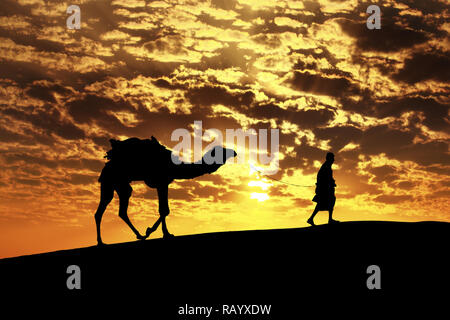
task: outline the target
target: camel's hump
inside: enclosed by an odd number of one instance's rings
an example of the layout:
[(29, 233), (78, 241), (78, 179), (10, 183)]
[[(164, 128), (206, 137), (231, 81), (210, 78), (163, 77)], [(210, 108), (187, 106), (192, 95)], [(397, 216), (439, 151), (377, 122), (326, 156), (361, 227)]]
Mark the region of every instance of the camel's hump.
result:
[(160, 144), (158, 140), (152, 136), (151, 139), (140, 139), (135, 137), (124, 140), (123, 141), (114, 139), (110, 139), (110, 142), (112, 149), (108, 151), (105, 157), (110, 160), (127, 159), (132, 159), (138, 157), (148, 157), (150, 156), (159, 157), (163, 154), (171, 153), (167, 148)]

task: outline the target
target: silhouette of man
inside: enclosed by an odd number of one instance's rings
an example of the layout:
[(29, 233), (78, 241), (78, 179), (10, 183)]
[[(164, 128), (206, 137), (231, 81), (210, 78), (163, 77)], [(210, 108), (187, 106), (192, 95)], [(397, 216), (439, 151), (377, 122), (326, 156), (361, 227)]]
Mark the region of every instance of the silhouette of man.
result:
[(315, 193), (316, 193), (312, 201), (317, 202), (317, 204), (311, 216), (306, 222), (313, 226), (315, 225), (313, 220), (316, 214), (320, 211), (329, 211), (329, 219), (328, 223), (336, 223), (340, 221), (332, 219), (333, 211), (336, 199), (335, 194), (335, 189), (336, 185), (332, 173), (332, 165), (334, 161), (334, 154), (330, 152), (326, 156), (326, 161), (322, 165), (317, 175), (317, 180)]

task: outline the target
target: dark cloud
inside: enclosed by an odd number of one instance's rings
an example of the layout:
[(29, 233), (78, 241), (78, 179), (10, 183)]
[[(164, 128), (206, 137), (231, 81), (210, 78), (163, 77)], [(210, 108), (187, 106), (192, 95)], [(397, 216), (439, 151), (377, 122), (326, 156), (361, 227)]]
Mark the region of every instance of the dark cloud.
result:
[(293, 69), (296, 70), (302, 71), (307, 70), (314, 70), (318, 69), (317, 63), (315, 62), (305, 62), (301, 60), (298, 60), (297, 63), (294, 64)]
[(68, 197), (73, 197), (71, 196), (80, 197), (86, 197), (93, 198), (97, 195), (92, 192), (88, 190), (77, 188), (74, 190), (68, 191), (64, 191), (63, 194)]
[(71, 174), (69, 178), (67, 180), (68, 183), (76, 185), (86, 185), (91, 184), (97, 182), (98, 178), (98, 176), (89, 175), (81, 174)]
[(232, 117), (214, 114), (211, 108), (198, 106), (193, 108), (189, 114), (182, 112), (170, 112), (167, 108), (162, 107), (156, 112), (152, 112), (144, 108), (139, 108), (137, 115), (139, 122), (136, 126), (123, 128), (117, 131), (109, 129), (110, 132), (119, 132), (129, 136), (146, 137), (155, 136), (163, 143), (169, 147), (179, 142), (171, 142), (171, 135), (173, 131), (180, 128), (189, 129), (194, 123), (194, 121), (201, 120), (203, 129), (215, 128), (223, 132), (227, 129), (234, 129), (241, 128), (239, 122)]
[(209, 186), (196, 185), (191, 191), (192, 195), (196, 198), (209, 198), (213, 199), (217, 201), (220, 194), (223, 194), (227, 192), (226, 188), (223, 187)]
[(364, 93), (359, 101), (355, 101), (351, 99), (341, 98), (342, 107), (346, 110), (381, 119), (388, 117), (399, 117), (408, 112), (416, 112), (416, 114), (409, 116), (410, 125), (409, 130), (414, 125), (418, 127), (425, 125), (435, 131), (450, 132), (449, 125), (450, 121), (449, 112), (450, 108), (449, 105), (443, 102), (438, 102), (437, 100), (445, 101), (445, 97), (438, 96), (439, 99), (434, 98), (432, 92), (422, 92), (421, 96), (416, 94), (412, 95), (396, 96), (383, 99), (377, 100), (371, 95)]
[(27, 46), (31, 46), (38, 51), (51, 52), (59, 53), (64, 52), (65, 48), (63, 44), (54, 41), (41, 39), (36, 38), (37, 35), (31, 34), (29, 32), (25, 33), (20, 33), (14, 30), (7, 30), (0, 28), (0, 37), (9, 38), (13, 39), (16, 44)]
[(153, 82), (156, 86), (163, 88), (170, 89), (174, 88), (174, 87), (171, 83), (164, 79), (158, 79)]
[(45, 156), (40, 154), (36, 155), (32, 155), (23, 153), (5, 153), (1, 156), (7, 164), (20, 164), (22, 168), (24, 164), (25, 165), (29, 165), (29, 164), (41, 166), (51, 169), (64, 168), (68, 169), (89, 170), (93, 172), (100, 172), (104, 165), (105, 161), (94, 159), (87, 159), (83, 158), (79, 159), (50, 159)]
[(305, 110), (291, 111), (289, 115), (284, 119), (290, 121), (298, 125), (302, 129), (310, 129), (315, 128), (319, 126), (322, 126), (333, 120), (335, 115), (333, 111), (328, 109), (321, 109), (317, 110)]
[[(366, 155), (375, 155), (383, 153), (396, 156), (395, 155), (400, 153), (400, 150), (407, 148), (413, 144), (414, 135), (410, 132), (393, 129), (386, 125), (377, 126), (371, 127), (364, 131), (360, 141), (361, 145), (359, 150)], [(389, 141), (389, 143), (385, 142)]]
[(394, 153), (392, 154), (394, 158), (405, 161), (407, 160), (412, 161), (425, 166), (435, 164), (449, 165), (450, 161), (450, 155), (448, 151), (449, 139), (444, 141), (432, 141), (424, 143), (420, 143), (412, 144), (405, 148), (400, 149), (398, 153)]
[(57, 84), (49, 83), (45, 82), (43, 83), (33, 83), (26, 89), (26, 93), (30, 96), (50, 103), (55, 103), (56, 101), (54, 95), (56, 93), (63, 95), (68, 95), (74, 92), (70, 90)]
[(309, 92), (320, 95), (327, 95), (337, 97), (350, 94), (351, 93), (359, 93), (358, 87), (346, 78), (332, 78), (324, 77), (320, 75), (307, 72), (298, 72), (296, 71), (291, 82), (292, 86), (296, 89), (300, 91)]
[(329, 144), (333, 151), (338, 151), (346, 145), (351, 142), (357, 143), (362, 135), (362, 130), (357, 128), (353, 126), (337, 126), (335, 127), (319, 128), (315, 128), (313, 131), (315, 135), (318, 139), (325, 140), (329, 140)]
[(396, 187), (405, 190), (410, 190), (416, 185), (412, 182), (408, 181), (400, 181), (395, 184)]
[(41, 184), (40, 180), (32, 179), (16, 178), (15, 180), (17, 183), (32, 186), (40, 186)]
[(383, 17), (381, 29), (375, 29), (371, 30), (367, 28), (365, 20), (358, 22), (346, 19), (338, 19), (337, 21), (341, 26), (343, 31), (356, 39), (356, 44), (358, 48), (365, 51), (394, 52), (403, 49), (412, 47), (415, 45), (426, 42), (428, 38), (425, 32), (413, 30), (401, 25), (395, 24), (390, 20)]
[(94, 172), (100, 172), (103, 167), (105, 163), (105, 161), (103, 161), (95, 159), (87, 159), (81, 158), (83, 159), (66, 159), (58, 160), (58, 165), (65, 168), (84, 170), (88, 169)]
[[(286, 191), (287, 187), (286, 185), (282, 185), (278, 184), (280, 185), (273, 185), (269, 188), (268, 192), (269, 196), (274, 197), (290, 197), (295, 196), (291, 193)], [(299, 200), (301, 199), (297, 199), (295, 200)]]
[(443, 198), (443, 202), (444, 201), (450, 197), (450, 190), (446, 189), (448, 190), (443, 190), (431, 192), (433, 193), (430, 195), (429, 196), (430, 199)]
[(402, 202), (409, 201), (413, 200), (413, 197), (410, 195), (380, 195), (376, 197), (375, 196), (374, 201), (387, 204), (397, 204)]
[(33, 140), (31, 137), (27, 137), (23, 135), (9, 130), (3, 127), (0, 127), (0, 141), (8, 143), (14, 143), (33, 144)]
[(24, 172), (27, 174), (34, 176), (41, 176), (42, 174), (43, 173), (39, 170), (35, 168), (31, 167), (23, 167), (22, 170)]
[(314, 167), (314, 161), (318, 161), (322, 162), (325, 160), (325, 156), (328, 150), (324, 150), (317, 147), (313, 146), (309, 143), (305, 137), (300, 139), (300, 144), (295, 146), (293, 154), (288, 154), (284, 159), (280, 160), (280, 166), (281, 170), (276, 174), (273, 177), (277, 179), (281, 178), (287, 169), (293, 168), (296, 169), (301, 169), (304, 174), (314, 174), (317, 172), (317, 168)]
[(373, 182), (380, 183), (385, 182), (389, 183), (397, 179), (399, 174), (399, 173), (395, 167), (387, 165), (383, 165), (385, 166), (373, 167), (368, 169), (367, 171), (375, 175), (375, 176), (372, 180)]
[(196, 181), (200, 182), (203, 181), (207, 182), (211, 182), (216, 185), (224, 185), (229, 182), (226, 179), (220, 175), (204, 175), (197, 178), (196, 177)]
[(294, 198), (296, 199), (292, 199), (293, 203), (294, 203), (295, 207), (304, 208), (309, 207), (313, 204), (312, 200), (300, 198)]
[[(318, 45), (316, 49), (298, 49), (294, 50), (292, 49), (290, 50), (290, 54), (294, 54), (294, 53), (303, 55), (307, 58), (312, 58), (315, 60), (326, 59), (326, 61), (330, 63), (333, 67), (336, 67), (336, 65), (341, 59), (336, 58), (334, 54), (330, 52), (326, 46), (323, 46), (319, 44)], [(299, 69), (302, 71), (301, 65), (302, 66), (301, 62), (300, 61), (300, 65), (295, 64), (293, 69)], [(297, 68), (298, 65), (301, 68)], [(338, 68), (335, 70), (339, 70)]]
[(7, 163), (11, 164), (12, 163), (18, 163), (22, 162), (26, 164), (31, 163), (44, 166), (45, 167), (52, 169), (56, 168), (58, 166), (57, 162), (44, 158), (46, 157), (40, 156), (33, 156), (28, 154), (20, 153), (3, 153), (3, 158), (6, 162)]
[(26, 16), (31, 16), (31, 7), (29, 6), (24, 6), (19, 4), (18, 1), (14, 0), (2, 0), (2, 5), (0, 8), (0, 15), (3, 16), (11, 16), (15, 14), (22, 14)]
[(448, 53), (438, 52), (433, 52), (429, 53), (415, 53), (412, 57), (405, 60), (403, 68), (392, 75), (393, 79), (402, 81), (411, 84), (427, 80), (433, 80), (445, 82), (450, 82), (450, 56)]
[(257, 119), (265, 119), (263, 120), (276, 119), (281, 126), (281, 121), (285, 120), (298, 125), (302, 129), (309, 129), (323, 126), (333, 119), (335, 115), (332, 109), (322, 108), (315, 110), (300, 110), (293, 108), (284, 109), (275, 104), (263, 104), (259, 105), (256, 105), (245, 110), (246, 114)]
[(69, 113), (76, 122), (83, 123), (95, 123), (109, 131), (116, 132), (123, 132), (125, 126), (117, 117), (110, 113), (116, 111), (127, 111), (132, 113), (136, 113), (136, 111), (130, 104), (130, 103), (122, 99), (117, 100), (113, 100), (109, 98), (102, 97), (92, 94), (88, 94), (81, 99), (73, 100), (66, 104)]
[(199, 22), (200, 21), (211, 26), (225, 29), (229, 29), (232, 25), (234, 21), (235, 20), (229, 19), (218, 19), (215, 17), (210, 15), (203, 12), (202, 13), (198, 15)]
[(21, 121), (33, 124), (37, 128), (49, 134), (53, 133), (67, 140), (75, 140), (82, 139), (86, 136), (83, 130), (68, 120), (63, 118), (60, 112), (55, 108), (51, 106), (47, 106), (44, 110), (39, 109), (35, 110), (32, 108), (26, 112), (11, 108), (4, 109), (0, 111), (4, 115), (9, 116)]
[(18, 61), (14, 61), (2, 60), (2, 66), (0, 69), (0, 78), (13, 80), (18, 83), (19, 86), (24, 87), (36, 80), (50, 80), (51, 78), (48, 74), (47, 70), (43, 69), (39, 64), (28, 62)]
[(239, 203), (245, 201), (247, 201), (248, 197), (243, 193), (232, 190), (222, 194), (219, 194), (217, 198), (218, 200), (219, 201), (223, 203)]
[(235, 8), (237, 3), (237, 1), (235, 0), (212, 0), (211, 2), (213, 6), (217, 7), (221, 9), (227, 10), (231, 10)]
[(180, 200), (191, 201), (195, 198), (193, 196), (189, 191), (189, 190), (182, 188), (175, 188), (177, 189), (171, 188), (169, 191), (169, 198), (175, 200)]
[(210, 106), (216, 104), (222, 104), (227, 106), (231, 106), (238, 107), (245, 106), (251, 104), (254, 98), (253, 92), (249, 91), (242, 93), (233, 93), (229, 92), (226, 88), (217, 86), (201, 86), (203, 87), (194, 88), (188, 91), (186, 94), (187, 99), (193, 104), (204, 106)]
[(405, 112), (416, 111), (422, 113), (425, 117), (425, 119), (411, 119), (411, 121), (419, 126), (423, 124), (436, 131), (450, 132), (449, 124), (450, 120), (449, 116), (450, 106), (447, 104), (441, 103), (432, 98), (416, 97), (418, 96), (411, 97), (405, 96), (407, 97), (396, 97), (383, 102), (378, 102), (375, 106), (375, 112), (376, 116), (382, 118), (390, 116), (398, 117)]
[(433, 164), (448, 164), (450, 160), (450, 155), (448, 152), (448, 141), (438, 141), (438, 140), (421, 143), (419, 142), (415, 143), (414, 139), (416, 135), (411, 131), (394, 129), (386, 125), (372, 127), (365, 130), (361, 138), (359, 151), (365, 155), (377, 155), (383, 153), (391, 158), (403, 161), (412, 161), (425, 166)]
[(113, 76), (122, 77), (126, 79), (132, 79), (140, 75), (147, 77), (157, 78), (171, 75), (182, 63), (180, 62), (163, 62), (148, 58), (139, 58), (129, 53), (123, 49), (119, 49), (114, 52), (114, 57), (106, 57), (102, 59), (110, 66), (110, 70), (101, 70), (89, 73), (76, 75), (79, 77), (77, 82), (81, 82), (82, 84), (91, 83), (98, 81), (102, 81), (109, 77)]
[(445, 3), (445, 1), (435, 0), (429, 0), (425, 2), (420, 0), (401, 0), (397, 2), (407, 5), (410, 8), (416, 9), (423, 13), (424, 15), (429, 14), (433, 14), (440, 13), (445, 10), (448, 9), (448, 4)]

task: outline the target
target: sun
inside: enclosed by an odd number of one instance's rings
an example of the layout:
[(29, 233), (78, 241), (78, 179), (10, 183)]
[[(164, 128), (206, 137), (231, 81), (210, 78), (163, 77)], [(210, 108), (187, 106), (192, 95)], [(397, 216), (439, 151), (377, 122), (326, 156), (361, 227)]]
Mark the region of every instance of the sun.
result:
[(253, 187), (259, 187), (264, 191), (268, 189), (272, 184), (265, 181), (267, 179), (262, 179), (264, 180), (253, 180), (248, 182), (248, 186)]
[[(257, 187), (264, 191), (268, 190), (272, 185), (272, 184), (267, 178), (263, 177), (260, 176), (260, 171), (258, 170), (250, 163), (250, 176), (255, 175), (256, 175), (256, 179), (248, 182), (248, 186), (251, 187)], [(255, 199), (259, 201), (257, 202), (262, 202), (267, 200), (270, 198), (268, 194), (264, 192), (253, 192), (251, 193), (250, 194), (250, 199)]]
[(255, 199), (261, 202), (268, 200), (270, 198), (268, 194), (265, 193), (253, 192), (250, 195), (250, 199)]

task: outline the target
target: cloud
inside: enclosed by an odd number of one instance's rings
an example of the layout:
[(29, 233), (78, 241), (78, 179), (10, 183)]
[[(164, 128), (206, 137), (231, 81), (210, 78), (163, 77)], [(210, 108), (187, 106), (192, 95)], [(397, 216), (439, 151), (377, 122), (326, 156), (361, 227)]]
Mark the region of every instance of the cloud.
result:
[(329, 140), (329, 144), (332, 149), (333, 150), (337, 151), (341, 149), (351, 142), (359, 142), (363, 132), (362, 130), (353, 126), (334, 126), (336, 127), (319, 128), (315, 128), (313, 131), (316, 137), (322, 140)]
[(412, 57), (405, 60), (403, 68), (393, 74), (393, 78), (410, 84), (428, 80), (433, 80), (445, 82), (450, 82), (450, 58), (448, 53), (439, 52), (425, 53), (421, 53), (414, 53)]
[(39, 110), (32, 113), (28, 113), (10, 108), (8, 109), (4, 109), (0, 112), (4, 115), (12, 117), (20, 121), (31, 123), (37, 128), (49, 134), (53, 133), (67, 140), (77, 140), (85, 137), (84, 131), (66, 119), (64, 119), (59, 111), (54, 108), (48, 108), (45, 110)]
[(91, 184), (97, 182), (98, 178), (98, 176), (87, 175), (81, 174), (71, 174), (69, 178), (66, 180), (70, 183), (76, 185), (82, 185)]
[(396, 204), (411, 200), (414, 198), (410, 195), (381, 195), (374, 198), (374, 201), (387, 204)]
[(260, 104), (246, 110), (246, 114), (247, 114), (258, 119), (266, 119), (264, 120), (275, 119), (280, 125), (282, 120), (288, 121), (299, 126), (300, 128), (305, 129), (315, 128), (326, 124), (334, 118), (334, 114), (333, 110), (322, 108), (307, 110), (300, 110), (296, 108), (290, 108), (284, 109), (274, 104)]
[(396, 182), (396, 187), (402, 189), (406, 190), (410, 190), (414, 188), (415, 184), (413, 182), (407, 181), (401, 181), (397, 183)]
[(121, 111), (126, 111), (134, 113), (135, 109), (127, 102), (123, 100), (114, 101), (114, 100), (107, 98), (98, 96), (94, 94), (88, 94), (81, 99), (73, 100), (66, 104), (68, 112), (75, 121), (79, 123), (96, 123), (100, 126), (106, 129), (120, 131), (124, 126), (117, 117), (110, 113), (112, 112)]
[(316, 94), (323, 95), (327, 95), (336, 97), (353, 93), (357, 93), (358, 89), (356, 85), (352, 84), (348, 79), (344, 78), (330, 78), (321, 76), (316, 74), (312, 74), (308, 72), (295, 72), (291, 81), (294, 88), (300, 91), (309, 92)]
[(192, 104), (197, 104), (203, 106), (210, 106), (216, 104), (230, 105), (236, 107), (244, 106), (251, 104), (254, 98), (254, 94), (250, 91), (242, 93), (232, 93), (223, 87), (215, 86), (217, 87), (206, 86), (202, 86), (202, 87), (190, 89), (186, 96)]
[(295, 198), (293, 200), (295, 207), (306, 208), (306, 207), (310, 207), (312, 203), (312, 200), (305, 199), (301, 198)]
[(395, 167), (387, 165), (383, 165), (383, 166), (369, 168), (368, 171), (376, 176), (374, 177), (373, 182), (380, 183), (384, 181), (389, 183), (398, 178), (399, 173)]
[(14, 180), (17, 182), (17, 183), (32, 186), (40, 186), (41, 184), (41, 182), (39, 180), (35, 179), (24, 179), (18, 178)]
[(415, 45), (423, 43), (429, 40), (425, 32), (408, 29), (403, 26), (387, 22), (389, 19), (383, 19), (383, 23), (381, 29), (369, 30), (364, 22), (355, 22), (351, 20), (343, 19), (338, 20), (344, 32), (356, 39), (356, 45), (358, 49), (365, 51), (393, 52), (412, 47)]
[(36, 82), (31, 85), (27, 88), (26, 92), (29, 96), (51, 103), (56, 103), (55, 96), (54, 98), (54, 93), (57, 93), (61, 95), (67, 95), (73, 92), (70, 90), (59, 85), (43, 81), (45, 82)]

